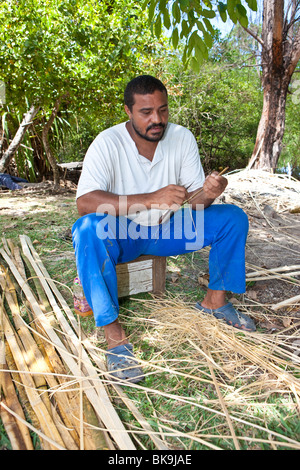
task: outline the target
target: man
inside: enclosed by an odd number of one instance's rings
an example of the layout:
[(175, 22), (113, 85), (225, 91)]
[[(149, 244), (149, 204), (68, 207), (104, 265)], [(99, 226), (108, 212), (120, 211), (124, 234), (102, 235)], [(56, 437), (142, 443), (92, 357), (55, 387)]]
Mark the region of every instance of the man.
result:
[[(125, 108), (129, 120), (100, 133), (87, 151), (77, 191), (77, 205), (80, 218), (74, 225), (72, 232), (78, 272), (87, 300), (93, 311), (97, 327), (103, 325), (108, 346), (107, 357), (108, 369), (114, 377), (136, 382), (143, 378), (143, 372), (138, 366), (125, 333), (118, 320), (118, 302), (116, 264), (133, 260), (142, 254), (168, 256), (197, 250), (205, 246), (211, 245), (209, 264), (210, 281), (207, 293), (201, 304), (197, 302), (196, 307), (215, 316), (238, 328), (251, 331), (255, 330), (254, 322), (247, 316), (236, 311), (230, 303), (226, 303), (226, 290), (242, 294), (245, 290), (245, 246), (248, 229), (248, 219), (244, 212), (236, 206), (212, 204), (216, 198), (222, 194), (227, 184), (227, 179), (214, 172), (205, 179), (195, 139), (189, 130), (168, 122), (168, 97), (166, 87), (153, 76), (144, 75), (134, 78), (127, 86), (124, 94)], [(190, 207), (181, 207), (183, 203), (191, 199)]]

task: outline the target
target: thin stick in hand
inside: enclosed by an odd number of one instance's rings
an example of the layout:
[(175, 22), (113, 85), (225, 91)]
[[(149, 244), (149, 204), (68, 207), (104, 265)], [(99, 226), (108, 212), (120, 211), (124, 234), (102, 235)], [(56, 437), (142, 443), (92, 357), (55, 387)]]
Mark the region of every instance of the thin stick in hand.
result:
[[(201, 187), (201, 188), (194, 193), (194, 194), (184, 201), (180, 207), (183, 207), (183, 205), (189, 202), (197, 196), (203, 191), (203, 187)], [(163, 223), (164, 221), (170, 213), (171, 212), (170, 218), (174, 213), (174, 210), (173, 212), (170, 208), (163, 216), (162, 215), (159, 221), (159, 224)], [(219, 174), (218, 172), (218, 176), (222, 176), (228, 169), (230, 167), (225, 167)]]

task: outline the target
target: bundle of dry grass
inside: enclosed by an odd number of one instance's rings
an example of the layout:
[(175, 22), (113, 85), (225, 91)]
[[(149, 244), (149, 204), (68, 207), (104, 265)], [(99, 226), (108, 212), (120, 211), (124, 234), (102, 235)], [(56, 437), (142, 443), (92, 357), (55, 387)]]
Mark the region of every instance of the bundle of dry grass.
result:
[[(258, 408), (270, 409), (269, 397), (277, 397), (280, 409), (281, 404), (298, 417), (300, 412), (300, 334), (298, 329), (294, 327), (273, 335), (259, 332), (252, 333), (242, 332), (233, 328), (205, 313), (201, 313), (178, 296), (150, 301), (141, 301), (141, 311), (148, 311), (137, 319), (148, 327), (143, 337), (160, 351), (148, 362), (149, 374), (167, 372), (170, 376), (188, 379), (194, 394), (188, 398), (177, 394), (173, 391), (168, 392), (167, 382), (163, 391), (151, 391), (183, 405), (189, 403), (197, 416), (197, 408), (216, 416), (223, 418), (222, 432), (213, 434), (203, 433), (201, 419), (193, 431), (184, 435), (193, 441), (202, 442), (209, 448), (215, 448), (210, 439), (215, 438), (232, 440), (236, 449), (240, 449), (240, 442), (269, 443), (275, 450), (277, 446), (300, 449), (300, 444), (297, 439), (292, 439), (270, 430), (267, 425), (263, 426), (257, 424), (256, 412)], [(258, 437), (260, 431), (268, 437)], [(177, 433), (173, 429), (173, 437)]]

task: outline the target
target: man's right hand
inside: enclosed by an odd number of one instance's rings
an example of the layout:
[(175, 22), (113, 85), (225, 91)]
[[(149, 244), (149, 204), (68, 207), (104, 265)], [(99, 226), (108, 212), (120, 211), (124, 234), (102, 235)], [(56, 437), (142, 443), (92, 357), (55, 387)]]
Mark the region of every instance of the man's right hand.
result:
[(164, 209), (168, 208), (172, 208), (172, 210), (179, 208), (188, 197), (188, 194), (185, 188), (181, 186), (173, 184), (169, 185), (149, 194), (151, 201), (151, 208), (160, 208)]

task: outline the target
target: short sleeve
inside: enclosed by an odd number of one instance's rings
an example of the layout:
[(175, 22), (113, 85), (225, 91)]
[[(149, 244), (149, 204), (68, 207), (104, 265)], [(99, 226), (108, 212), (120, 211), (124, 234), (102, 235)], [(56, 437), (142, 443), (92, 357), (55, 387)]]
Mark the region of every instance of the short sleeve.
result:
[(110, 156), (104, 139), (99, 135), (90, 146), (85, 156), (81, 175), (78, 184), (76, 198), (93, 191), (98, 190), (109, 191), (111, 186)]
[(192, 133), (190, 131), (186, 130), (185, 140), (184, 145), (184, 151), (182, 159), (182, 163), (179, 178), (179, 183), (183, 186), (190, 192), (194, 191), (202, 187), (205, 179), (205, 176), (201, 162), (198, 148), (196, 140)]

